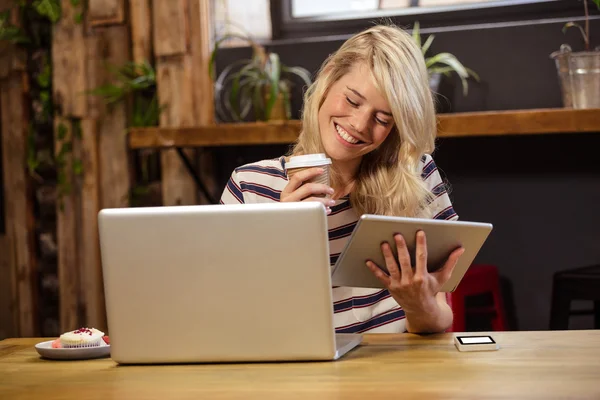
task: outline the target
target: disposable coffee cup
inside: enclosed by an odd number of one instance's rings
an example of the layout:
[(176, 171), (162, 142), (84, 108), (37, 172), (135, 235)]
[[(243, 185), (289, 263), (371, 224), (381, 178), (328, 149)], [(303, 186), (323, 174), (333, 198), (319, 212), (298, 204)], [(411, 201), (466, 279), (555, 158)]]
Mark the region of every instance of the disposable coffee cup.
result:
[[(330, 187), (330, 170), (332, 162), (325, 154), (319, 153), (321, 154), (311, 154), (291, 157), (286, 163), (286, 169), (288, 177), (290, 178), (295, 174), (301, 171), (311, 168), (322, 168), (325, 172), (309, 180), (305, 181), (305, 183), (310, 182), (324, 184)], [(320, 195), (316, 195), (313, 197), (328, 197), (328, 195), (322, 194)]]

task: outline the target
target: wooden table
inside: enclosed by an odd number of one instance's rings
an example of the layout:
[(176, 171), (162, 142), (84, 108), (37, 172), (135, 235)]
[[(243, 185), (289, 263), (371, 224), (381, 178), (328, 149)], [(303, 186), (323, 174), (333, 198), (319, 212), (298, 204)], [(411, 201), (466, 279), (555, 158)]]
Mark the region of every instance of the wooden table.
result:
[(453, 345), (453, 334), (422, 336), (408, 334), (392, 335), (366, 335), (363, 345), (336, 362), (157, 366), (118, 366), (110, 359), (79, 361), (55, 361), (40, 359), (32, 345), (44, 339), (10, 339), (0, 342), (0, 399), (40, 399), (49, 400), (61, 398), (108, 399), (182, 399), (266, 398), (349, 399), (372, 400), (382, 398), (404, 399), (417, 397), (427, 399), (453, 398), (457, 399), (478, 398), (515, 399), (600, 398), (600, 331), (582, 331), (505, 332), (492, 334), (503, 348), (493, 352), (459, 353)]

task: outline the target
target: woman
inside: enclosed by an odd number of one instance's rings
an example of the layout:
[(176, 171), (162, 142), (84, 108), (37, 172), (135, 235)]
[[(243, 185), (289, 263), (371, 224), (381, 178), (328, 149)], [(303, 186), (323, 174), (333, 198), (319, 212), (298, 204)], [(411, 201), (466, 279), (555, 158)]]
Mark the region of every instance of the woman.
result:
[[(304, 182), (324, 172), (317, 167), (294, 174), (289, 180), (285, 168), (285, 157), (245, 165), (234, 170), (220, 201), (226, 204), (278, 201), (321, 201), (327, 206), (331, 265), (335, 263), (358, 219), (363, 213), (445, 219), (457, 219), (444, 184), (430, 155), (433, 150), (436, 133), (435, 109), (423, 56), (418, 46), (406, 32), (391, 26), (375, 26), (352, 37), (325, 61), (315, 80), (305, 95), (302, 120), (303, 128), (291, 155), (325, 153), (332, 159), (331, 186)], [(412, 266), (402, 235), (394, 237), (398, 256), (396, 260), (389, 244), (382, 244), (389, 276), (369, 261), (365, 265), (385, 284), (386, 290), (333, 287), (336, 332), (340, 333), (361, 332), (437, 332), (446, 330), (452, 324), (452, 313), (440, 288), (448, 279), (463, 249), (457, 249), (449, 257), (443, 269), (429, 274), (426, 268), (427, 248), (425, 235), (421, 231), (417, 236), (416, 265)], [(330, 198), (313, 197), (328, 193)]]

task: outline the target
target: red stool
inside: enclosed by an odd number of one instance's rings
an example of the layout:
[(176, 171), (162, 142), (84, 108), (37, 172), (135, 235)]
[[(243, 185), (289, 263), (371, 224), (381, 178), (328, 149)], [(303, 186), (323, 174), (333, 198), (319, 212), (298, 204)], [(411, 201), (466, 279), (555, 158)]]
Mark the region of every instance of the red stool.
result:
[[(466, 316), (469, 314), (479, 314), (483, 313), (492, 315), (492, 329), (495, 331), (503, 331), (507, 329), (507, 325), (500, 287), (500, 281), (497, 267), (493, 265), (472, 265), (467, 271), (465, 275), (455, 291), (447, 295), (448, 303), (453, 311), (454, 317), (452, 327), (447, 331), (452, 332), (462, 332), (466, 331)], [(465, 300), (467, 296), (472, 296), (479, 295), (489, 293), (492, 295), (493, 303), (490, 307), (466, 308)]]

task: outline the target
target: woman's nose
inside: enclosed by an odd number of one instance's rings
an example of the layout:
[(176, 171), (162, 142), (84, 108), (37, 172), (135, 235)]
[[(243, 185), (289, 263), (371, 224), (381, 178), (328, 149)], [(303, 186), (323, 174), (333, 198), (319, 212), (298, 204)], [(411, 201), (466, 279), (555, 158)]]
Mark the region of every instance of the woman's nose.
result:
[(370, 113), (365, 111), (356, 110), (351, 119), (350, 124), (358, 133), (364, 134), (368, 133), (370, 122)]

